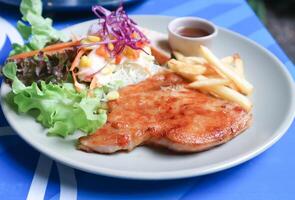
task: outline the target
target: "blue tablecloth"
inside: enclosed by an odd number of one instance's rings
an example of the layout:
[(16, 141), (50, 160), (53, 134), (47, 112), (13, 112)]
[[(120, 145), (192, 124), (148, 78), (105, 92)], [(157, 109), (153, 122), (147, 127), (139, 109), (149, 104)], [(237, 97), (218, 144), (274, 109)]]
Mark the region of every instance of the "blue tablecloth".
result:
[[(219, 199), (265, 199), (269, 200), (276, 199), (280, 200), (295, 199), (295, 160), (294, 156), (295, 136), (295, 125), (294, 121), (284, 137), (275, 145), (261, 155), (241, 165), (225, 171), (205, 176), (187, 179), (168, 181), (135, 181), (116, 179), (90, 174), (64, 166), (37, 152), (11, 131), (1, 111), (0, 114), (0, 199), (53, 199), (69, 200), (76, 199), (200, 199), (204, 200)], [(249, 7), (245, 1), (239, 0), (147, 0), (139, 4), (127, 8), (129, 14), (146, 14), (180, 16), (197, 16), (209, 19), (218, 25), (240, 33), (262, 45), (275, 54), (286, 66), (295, 79), (295, 70), (294, 66)], [(11, 9), (0, 4), (0, 64), (7, 55), (11, 42), (17, 42), (21, 40), (14, 27), (19, 16), (17, 9)], [(62, 28), (91, 18), (83, 15), (76, 10), (72, 17), (64, 18), (65, 14), (61, 13), (62, 17), (55, 18), (55, 27)]]

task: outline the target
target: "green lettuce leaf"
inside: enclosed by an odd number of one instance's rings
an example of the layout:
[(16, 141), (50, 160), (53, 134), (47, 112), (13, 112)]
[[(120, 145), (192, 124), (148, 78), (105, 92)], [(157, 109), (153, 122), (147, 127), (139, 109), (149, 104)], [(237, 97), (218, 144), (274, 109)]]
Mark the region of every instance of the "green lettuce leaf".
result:
[(41, 0), (22, 0), (20, 6), (20, 10), (23, 16), (22, 19), (24, 21), (18, 21), (17, 26), (18, 31), (19, 31), (23, 38), (27, 41), (25, 45), (18, 45), (14, 44), (13, 49), (10, 53), (10, 56), (24, 52), (41, 49), (45, 47), (48, 43), (54, 43), (60, 41), (65, 41), (69, 39), (62, 33), (58, 31), (52, 27), (52, 21), (50, 18), (46, 18), (42, 17), (42, 4)]
[(30, 12), (37, 15), (41, 15), (42, 13), (42, 2), (39, 0), (22, 0), (20, 6), (20, 12), (22, 13), (23, 17), (22, 19), (25, 21), (28, 19), (26, 18), (28, 13)]
[(24, 45), (16, 44), (18, 43), (13, 43), (12, 45), (12, 49), (9, 54), (10, 56), (18, 54), (25, 52), (31, 51), (32, 49), (29, 44)]
[(32, 33), (31, 27), (30, 27), (26, 25), (21, 21), (18, 21), (17, 24), (17, 29), (23, 38), (23, 39), (28, 40), (30, 36)]
[(2, 73), (8, 78), (12, 80), (16, 77), (16, 75), (17, 65), (15, 63), (11, 62), (7, 63), (2, 69)]
[(86, 133), (92, 133), (106, 122), (107, 118), (106, 110), (102, 109), (102, 101), (106, 95), (102, 88), (99, 88), (94, 91), (94, 96), (90, 97), (87, 94), (87, 89), (80, 93), (77, 93), (74, 88), (73, 84), (69, 83), (62, 84), (59, 85), (42, 81), (39, 85), (35, 82), (29, 86), (25, 86), (16, 76), (16, 63), (8, 63), (3, 67), (3, 72), (5, 76), (12, 80), (12, 90), (9, 95), (12, 100), (17, 106), (20, 113), (26, 113), (33, 110), (37, 110), (38, 112), (36, 120), (48, 129), (48, 134), (51, 135), (65, 137), (73, 133), (77, 130), (80, 130)]

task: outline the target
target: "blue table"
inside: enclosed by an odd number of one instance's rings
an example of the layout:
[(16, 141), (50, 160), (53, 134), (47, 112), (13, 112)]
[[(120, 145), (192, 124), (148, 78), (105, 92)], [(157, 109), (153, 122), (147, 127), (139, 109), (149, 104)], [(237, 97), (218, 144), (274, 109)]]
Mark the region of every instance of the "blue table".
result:
[[(205, 176), (187, 179), (168, 181), (133, 181), (111, 178), (90, 174), (64, 166), (39, 153), (24, 142), (10, 129), (1, 112), (0, 114), (0, 199), (59, 199), (63, 200), (82, 199), (200, 199), (204, 200), (219, 199), (255, 199), (259, 200), (264, 199), (270, 200), (275, 199), (282, 200), (295, 199), (295, 160), (294, 156), (295, 136), (295, 125), (294, 121), (284, 137), (275, 145), (261, 155), (237, 167), (217, 173)], [(240, 33), (261, 44), (275, 54), (286, 66), (295, 79), (295, 70), (294, 66), (246, 3), (242, 0), (189, 0), (185, 1), (179, 0), (147, 0), (140, 4), (127, 8), (129, 14), (143, 14), (185, 16), (189, 15), (202, 17), (211, 20), (218, 25)], [(0, 5), (0, 63), (3, 63), (12, 42), (16, 42), (21, 40), (14, 27), (19, 16), (18, 11)], [(79, 18), (71, 19), (56, 19), (55, 24), (58, 29), (92, 18), (80, 16), (78, 12)]]

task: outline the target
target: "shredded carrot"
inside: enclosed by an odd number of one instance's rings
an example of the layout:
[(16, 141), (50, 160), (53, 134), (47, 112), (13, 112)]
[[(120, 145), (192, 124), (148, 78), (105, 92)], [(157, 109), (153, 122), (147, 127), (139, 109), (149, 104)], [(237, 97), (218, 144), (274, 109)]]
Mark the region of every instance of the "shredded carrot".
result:
[(80, 59), (85, 52), (87, 50), (83, 48), (79, 50), (73, 62), (72, 63), (70, 70), (71, 71), (72, 71), (78, 66)]
[(92, 79), (89, 87), (90, 89), (91, 90), (95, 88), (96, 88), (96, 78), (94, 75), (93, 79)]
[(96, 49), (95, 53), (97, 54), (95, 55), (101, 56), (105, 58), (108, 58), (109, 56), (109, 55), (106, 49), (105, 45), (101, 45), (100, 47)]
[(156, 60), (160, 65), (164, 65), (170, 58), (170, 56), (166, 55), (165, 54), (161, 52), (157, 49), (155, 47), (151, 47), (151, 52), (153, 56), (154, 56)]
[(74, 83), (75, 88), (77, 92), (81, 92), (82, 88), (80, 87), (80, 83), (78, 82), (76, 78), (76, 74), (72, 71), (72, 75)]
[(69, 47), (67, 48), (56, 50), (48, 51), (44, 52), (44, 55), (50, 55), (58, 53), (61, 53), (67, 50), (71, 50), (73, 48)]
[(102, 87), (102, 86), (97, 80), (95, 76), (94, 76), (90, 84), (89, 89), (90, 89), (88, 93), (88, 96), (93, 96), (93, 89), (100, 87)]
[(139, 42), (136, 42), (136, 46), (139, 48), (142, 48), (147, 44), (141, 41), (137, 41)]
[(120, 64), (120, 63), (122, 59), (122, 55), (120, 54), (121, 55), (117, 55), (115, 58), (115, 64)]
[(26, 52), (9, 57), (9, 59), (22, 59), (36, 55), (40, 52), (56, 51), (59, 50), (71, 47), (76, 46), (80, 44), (80, 41), (71, 41), (69, 42), (59, 43), (51, 45), (48, 46), (40, 50), (30, 51), (31, 52)]

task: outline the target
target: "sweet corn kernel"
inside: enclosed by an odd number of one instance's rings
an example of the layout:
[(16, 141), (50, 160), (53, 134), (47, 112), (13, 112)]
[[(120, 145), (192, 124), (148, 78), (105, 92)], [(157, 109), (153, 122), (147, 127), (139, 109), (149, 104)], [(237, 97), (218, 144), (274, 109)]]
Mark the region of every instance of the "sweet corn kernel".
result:
[(101, 38), (97, 36), (93, 36), (89, 35), (88, 37), (87, 35), (87, 40), (90, 42), (100, 42), (101, 40)]
[[(81, 39), (81, 44), (90, 44), (91, 42), (87, 39), (83, 39), (82, 41)], [(83, 47), (87, 50), (92, 50), (96, 47), (94, 46), (91, 46), (87, 47)]]
[(88, 57), (84, 55), (84, 56), (81, 57), (79, 66), (84, 67), (90, 67), (91, 65), (91, 61)]
[(114, 100), (119, 98), (119, 93), (116, 91), (112, 91), (107, 94), (107, 99), (110, 100)]
[(81, 42), (81, 44), (89, 44), (90, 43), (88, 39), (82, 39)]
[(114, 45), (112, 43), (108, 43), (108, 49), (112, 51), (114, 49)]

